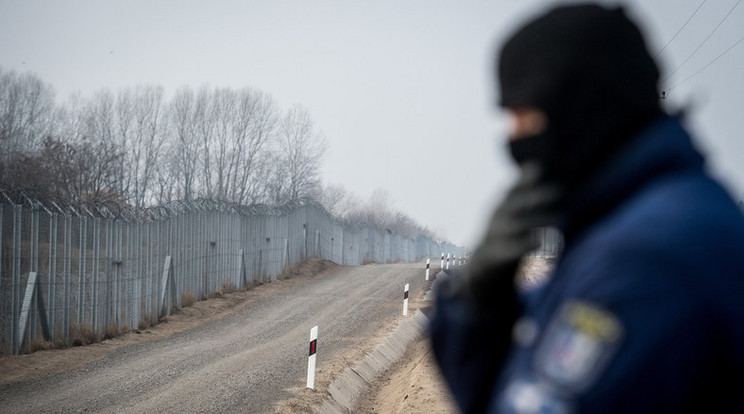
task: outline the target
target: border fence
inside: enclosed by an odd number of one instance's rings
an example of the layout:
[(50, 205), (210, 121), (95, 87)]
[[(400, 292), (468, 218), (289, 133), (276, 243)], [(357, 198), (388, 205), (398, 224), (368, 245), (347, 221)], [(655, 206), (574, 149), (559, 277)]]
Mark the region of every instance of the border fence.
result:
[(346, 226), (313, 201), (305, 199), (296, 200), (278, 208), (261, 205), (246, 206), (204, 199), (176, 202), (141, 210), (111, 202), (74, 204), (55, 199), (41, 199), (21, 190), (1, 190), (0, 198), (0, 354), (16, 354), (30, 349), (32, 342), (42, 340), (68, 346), (82, 332), (100, 339), (112, 330), (116, 332), (151, 324), (181, 307), (182, 296), (201, 299), (220, 290), (237, 289), (274, 280), (288, 267), (310, 257), (324, 258), (339, 264), (352, 265), (375, 262), (415, 261), (427, 256), (437, 257), (443, 252), (463, 256), (463, 248), (422, 236), (412, 239), (367, 225)]

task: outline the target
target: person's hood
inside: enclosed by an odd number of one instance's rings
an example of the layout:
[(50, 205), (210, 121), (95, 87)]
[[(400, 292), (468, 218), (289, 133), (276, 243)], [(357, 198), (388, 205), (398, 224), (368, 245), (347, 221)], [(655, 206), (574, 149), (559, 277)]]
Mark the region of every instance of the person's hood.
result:
[(533, 107), (543, 111), (548, 119), (547, 130), (539, 136), (520, 139), (510, 142), (513, 155), (518, 153), (522, 161), (537, 161), (542, 167), (547, 179), (566, 186), (568, 192), (585, 181), (637, 133), (662, 115), (657, 94), (659, 71), (647, 48), (641, 32), (620, 8), (609, 9), (595, 5), (574, 5), (557, 7), (527, 23), (509, 38), (500, 51), (497, 69), (500, 83), (500, 105), (507, 108)]

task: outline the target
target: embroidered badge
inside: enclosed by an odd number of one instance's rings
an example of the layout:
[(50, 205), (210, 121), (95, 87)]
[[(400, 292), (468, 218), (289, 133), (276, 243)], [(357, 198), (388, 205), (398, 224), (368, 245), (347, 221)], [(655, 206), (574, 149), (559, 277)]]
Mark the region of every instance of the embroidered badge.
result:
[(580, 301), (572, 301), (562, 306), (551, 322), (544, 338), (538, 347), (535, 362), (536, 370), (551, 381), (572, 391), (579, 392), (591, 385), (609, 362), (616, 351), (623, 333), (622, 325), (612, 313), (592, 303)]

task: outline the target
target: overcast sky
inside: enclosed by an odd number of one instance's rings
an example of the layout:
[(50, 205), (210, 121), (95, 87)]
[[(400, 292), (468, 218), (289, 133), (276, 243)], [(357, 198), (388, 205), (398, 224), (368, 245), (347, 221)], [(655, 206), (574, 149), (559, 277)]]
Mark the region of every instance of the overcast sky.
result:
[[(387, 189), (398, 208), (455, 243), (474, 244), (480, 237), (485, 218), (514, 177), (514, 170), (504, 151), (504, 117), (494, 105), (497, 94), (492, 77), (494, 51), (505, 36), (526, 17), (555, 1), (415, 0), (347, 1), (343, 0), (149, 1), (76, 1), (0, 0), (0, 68), (32, 72), (53, 85), (60, 103), (76, 92), (88, 97), (100, 89), (149, 84), (162, 85), (169, 96), (181, 86), (255, 87), (272, 95), (282, 109), (298, 103), (306, 107), (328, 140), (328, 152), (322, 169), (324, 182), (342, 185), (364, 199), (376, 188)], [(712, 170), (739, 200), (744, 192), (744, 113), (744, 40), (729, 50), (744, 34), (744, 6), (737, 0), (707, 0), (678, 35), (674, 37), (704, 0), (621, 1), (641, 23), (654, 55), (675, 37), (660, 55), (665, 89), (671, 88), (665, 104), (671, 111), (685, 106), (689, 110), (688, 123), (708, 157)]]

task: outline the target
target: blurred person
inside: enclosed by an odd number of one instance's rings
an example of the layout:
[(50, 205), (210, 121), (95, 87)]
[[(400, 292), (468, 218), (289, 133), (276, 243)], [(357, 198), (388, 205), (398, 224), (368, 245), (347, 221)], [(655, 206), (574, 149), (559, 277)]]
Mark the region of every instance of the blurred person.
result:
[[(465, 413), (744, 413), (744, 216), (724, 189), (706, 173), (703, 157), (695, 148), (679, 117), (668, 115), (660, 108), (658, 90), (659, 71), (638, 28), (621, 9), (588, 4), (556, 7), (524, 24), (500, 47), (496, 70), (500, 88), (500, 104), (513, 118), (508, 146), (521, 176), (496, 209), (484, 237), (466, 269), (445, 278), (436, 292), (436, 310), (431, 322), (431, 339), (435, 357), (460, 409)], [(524, 294), (515, 289), (514, 277), (522, 257), (536, 247), (530, 232), (543, 226), (555, 226), (562, 231), (566, 245), (546, 286)]]

